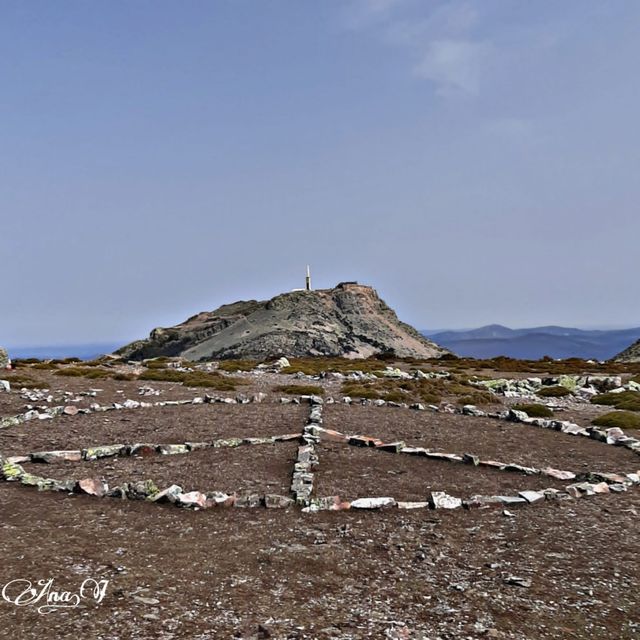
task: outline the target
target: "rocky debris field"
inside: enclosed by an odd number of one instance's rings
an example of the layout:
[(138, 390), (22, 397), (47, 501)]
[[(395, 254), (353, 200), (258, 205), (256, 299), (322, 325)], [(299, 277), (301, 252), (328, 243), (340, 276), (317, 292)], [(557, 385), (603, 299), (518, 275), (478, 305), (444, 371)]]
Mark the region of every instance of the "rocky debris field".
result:
[[(241, 374), (248, 382), (240, 392), (212, 392), (169, 382), (56, 377), (51, 371), (27, 369), (44, 386), (0, 392), (0, 523), (0, 587), (15, 579), (54, 580), (58, 588), (75, 589), (87, 578), (109, 581), (104, 600), (40, 614), (35, 606), (19, 606), (0, 598), (0, 626), (16, 637), (163, 638), (394, 638), (630, 639), (640, 637), (639, 579), (636, 534), (640, 502), (640, 442), (620, 430), (591, 427), (595, 407), (579, 393), (548, 403), (557, 415), (548, 420), (510, 409), (514, 397), (501, 397), (501, 382), (493, 403), (482, 408), (442, 403), (438, 406), (342, 397), (337, 376), (291, 376), (272, 371)], [(318, 385), (320, 395), (281, 395), (280, 386), (292, 382)], [(629, 391), (629, 379), (600, 383)], [(578, 390), (593, 384), (587, 378), (574, 386)]]

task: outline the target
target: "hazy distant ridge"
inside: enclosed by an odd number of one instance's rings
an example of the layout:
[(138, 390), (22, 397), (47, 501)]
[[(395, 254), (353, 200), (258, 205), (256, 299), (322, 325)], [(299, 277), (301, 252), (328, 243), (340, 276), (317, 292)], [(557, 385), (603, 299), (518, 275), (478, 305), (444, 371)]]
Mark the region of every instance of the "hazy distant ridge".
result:
[(548, 326), (518, 329), (513, 329), (500, 325), (494, 324), (470, 330), (430, 332), (424, 332), (430, 339), (460, 355), (479, 358), (489, 358), (502, 355), (510, 357), (528, 359), (537, 359), (546, 355), (556, 358), (578, 357), (588, 359), (606, 360), (612, 358), (640, 337), (640, 327), (620, 330), (586, 330), (556, 326)]

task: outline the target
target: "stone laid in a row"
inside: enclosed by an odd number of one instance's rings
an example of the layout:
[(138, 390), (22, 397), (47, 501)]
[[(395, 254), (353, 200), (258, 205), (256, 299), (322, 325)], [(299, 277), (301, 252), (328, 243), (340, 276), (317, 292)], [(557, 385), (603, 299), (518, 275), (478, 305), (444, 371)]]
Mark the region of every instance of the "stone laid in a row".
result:
[(308, 422), (304, 427), (301, 438), (303, 442), (299, 447), (292, 477), (291, 492), (295, 497), (296, 504), (303, 506), (309, 504), (313, 490), (314, 476), (313, 472), (319, 461), (315, 446), (319, 439), (315, 432), (322, 423), (322, 399), (311, 395), (309, 399), (311, 406)]
[(463, 499), (441, 492), (431, 492), (426, 501), (402, 501), (389, 497), (375, 497), (359, 498), (350, 502), (344, 500), (339, 496), (334, 496), (314, 498), (301, 510), (307, 514), (325, 510), (338, 511), (353, 509), (373, 510), (395, 508), (403, 510), (424, 508), (425, 509), (442, 509), (449, 510), (461, 508), (469, 510), (496, 507), (511, 507), (541, 504), (547, 501), (569, 500), (589, 496), (605, 494), (612, 492), (617, 493), (625, 491), (631, 486), (640, 484), (640, 473), (614, 477), (617, 474), (601, 474), (604, 478), (599, 482), (580, 482), (568, 486), (563, 490), (548, 488), (539, 491), (527, 490), (520, 491), (515, 495), (476, 495)]
[(24, 462), (45, 463), (92, 461), (110, 457), (143, 456), (155, 454), (168, 455), (184, 454), (209, 448), (222, 448), (237, 447), (247, 445), (273, 444), (281, 442), (301, 440), (300, 432), (264, 437), (228, 438), (201, 442), (188, 442), (176, 444), (161, 444), (145, 443), (104, 445), (74, 450), (56, 450), (32, 452), (21, 456), (7, 456), (8, 461), (20, 464)]
[[(466, 405), (460, 409), (448, 405), (442, 408), (432, 405), (427, 407), (419, 403), (410, 404), (377, 400), (363, 399), (358, 404), (362, 406), (383, 406), (425, 411), (452, 413), (474, 417), (483, 417), (502, 420), (555, 430), (565, 434), (590, 438), (614, 446), (622, 446), (640, 455), (640, 439), (628, 436), (618, 427), (604, 429), (594, 426), (581, 427), (580, 425), (567, 421), (530, 417), (526, 412), (512, 409), (500, 412), (488, 413), (481, 410), (472, 405)], [(356, 404), (350, 397), (344, 397), (343, 402), (348, 405)]]
[(100, 497), (135, 500), (144, 500), (155, 503), (171, 503), (177, 506), (199, 509), (222, 507), (253, 508), (257, 507), (276, 508), (286, 508), (294, 504), (294, 500), (287, 496), (275, 494), (231, 494), (215, 491), (211, 492), (191, 491), (185, 492), (179, 485), (172, 485), (162, 490), (151, 480), (139, 481), (111, 487), (100, 478), (86, 478), (79, 480), (57, 480), (39, 476), (26, 472), (23, 467), (0, 456), (0, 473), (3, 479), (10, 482), (17, 482), (23, 485), (36, 487), (40, 490), (83, 494)]
[(385, 442), (377, 438), (361, 435), (349, 435), (319, 426), (314, 429), (314, 434), (323, 439), (361, 447), (371, 447), (382, 451), (407, 455), (417, 456), (446, 461), (490, 467), (502, 471), (522, 473), (528, 475), (541, 475), (560, 480), (571, 480), (576, 478), (576, 474), (570, 471), (560, 470), (549, 467), (542, 469), (498, 461), (481, 459), (477, 456), (469, 453), (459, 454), (432, 451), (422, 447), (406, 446), (403, 441)]

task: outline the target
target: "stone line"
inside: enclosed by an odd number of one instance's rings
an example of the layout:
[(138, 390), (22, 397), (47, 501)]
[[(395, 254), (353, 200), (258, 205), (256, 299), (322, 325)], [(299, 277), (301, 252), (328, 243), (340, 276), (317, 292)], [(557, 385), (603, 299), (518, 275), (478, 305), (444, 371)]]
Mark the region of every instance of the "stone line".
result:
[(127, 399), (121, 403), (111, 403), (104, 406), (94, 402), (87, 408), (79, 408), (73, 404), (53, 406), (41, 412), (36, 409), (32, 409), (22, 414), (11, 416), (0, 417), (0, 429), (16, 426), (34, 420), (49, 420), (64, 415), (71, 416), (120, 410), (146, 409), (156, 407), (179, 406), (210, 404), (244, 405), (252, 403), (267, 404), (299, 404), (307, 402), (317, 402), (318, 397), (306, 395), (290, 398), (280, 398), (278, 402), (264, 402), (267, 394), (257, 393), (250, 397), (239, 395), (235, 398), (209, 395), (195, 397), (191, 399), (150, 402), (139, 401)]
[(612, 446), (623, 446), (640, 456), (640, 440), (628, 436), (618, 427), (606, 429), (601, 429), (595, 426), (582, 427), (569, 421), (554, 420), (539, 418), (531, 418), (525, 412), (511, 409), (502, 412), (488, 413), (478, 409), (474, 406), (468, 405), (460, 409), (452, 408), (443, 410), (434, 405), (425, 406), (419, 403), (411, 404), (364, 399), (355, 404), (350, 397), (344, 397), (342, 403), (352, 406), (366, 406), (383, 407), (383, 406), (420, 411), (430, 410), (435, 413), (448, 413), (471, 417), (483, 417), (550, 429), (569, 435), (586, 437)]
[(257, 507), (276, 508), (284, 508), (293, 505), (294, 501), (289, 497), (275, 494), (229, 494), (217, 491), (206, 492), (194, 491), (184, 492), (181, 486), (172, 485), (161, 491), (151, 479), (110, 487), (99, 478), (86, 478), (78, 481), (72, 480), (57, 480), (39, 476), (26, 472), (23, 467), (0, 456), (1, 477), (8, 482), (18, 482), (22, 485), (36, 487), (41, 490), (86, 494), (97, 497), (108, 497), (120, 499), (143, 500), (155, 503), (171, 503), (177, 506), (198, 509), (222, 507), (253, 508)]
[[(426, 508), (436, 509), (483, 508), (494, 506), (512, 506), (541, 503), (547, 500), (560, 500), (627, 490), (631, 486), (640, 484), (640, 473), (626, 474), (586, 474), (587, 480), (567, 486), (564, 491), (551, 488), (540, 491), (520, 491), (517, 496), (473, 496), (468, 499), (461, 499), (442, 492), (432, 492), (426, 502), (402, 502), (390, 497), (360, 498), (351, 502), (342, 501), (339, 496), (311, 498), (313, 487), (313, 470), (318, 462), (315, 446), (319, 438), (322, 427), (322, 398), (306, 397), (312, 406), (309, 421), (301, 435), (295, 434), (295, 438), (301, 438), (305, 444), (300, 446), (293, 476), (292, 490), (304, 513), (322, 510), (371, 509), (394, 507), (401, 509)], [(161, 491), (151, 480), (129, 483), (111, 489), (99, 479), (88, 478), (80, 481), (66, 480), (59, 481), (27, 473), (20, 465), (0, 455), (0, 465), (3, 479), (46, 490), (86, 493), (90, 495), (115, 497), (125, 499), (144, 499), (154, 502), (169, 502), (179, 506), (197, 509), (221, 506), (283, 508), (295, 503), (290, 497), (268, 494), (231, 495), (220, 492), (203, 493), (198, 491), (184, 493), (181, 487), (173, 485)], [(549, 428), (554, 428), (575, 435), (586, 435), (611, 445), (622, 445), (638, 453), (637, 440), (626, 437), (620, 429), (601, 430), (589, 428), (583, 429), (576, 425), (559, 421), (545, 421), (529, 418), (526, 414), (512, 410), (503, 414), (486, 414), (475, 409), (472, 414), (466, 406), (461, 412), (466, 415), (481, 415)], [(377, 402), (375, 406), (389, 405), (407, 408), (406, 404)], [(191, 401), (170, 401), (162, 405), (195, 403)], [(130, 407), (115, 405), (101, 410)], [(396, 449), (399, 443), (389, 443)], [(566, 430), (567, 424), (576, 428)], [(222, 398), (216, 401), (234, 400)], [(141, 408), (146, 403), (137, 403)], [(361, 404), (372, 404), (369, 400)], [(301, 481), (295, 482), (296, 475)], [(419, 409), (418, 405), (409, 408)]]
[(549, 467), (541, 470), (533, 467), (528, 467), (513, 463), (508, 463), (491, 460), (482, 460), (477, 456), (469, 453), (459, 454), (453, 453), (435, 452), (425, 448), (408, 446), (402, 441), (386, 443), (377, 438), (363, 435), (350, 435), (318, 426), (313, 432), (322, 439), (362, 447), (370, 447), (386, 452), (425, 457), (430, 459), (443, 460), (459, 463), (490, 467), (500, 471), (523, 473), (527, 475), (542, 475), (561, 480), (570, 480), (575, 479), (577, 474), (570, 471), (559, 470)]
[(308, 505), (312, 495), (314, 477), (313, 470), (317, 467), (319, 462), (315, 446), (319, 439), (314, 430), (322, 425), (322, 400), (314, 397), (311, 401), (311, 408), (308, 422), (303, 429), (301, 438), (303, 442), (298, 449), (297, 457), (292, 475), (291, 492), (295, 497), (296, 504), (302, 506)]
[(6, 456), (9, 462), (20, 464), (25, 462), (42, 463), (53, 463), (61, 461), (75, 462), (84, 461), (94, 461), (99, 459), (117, 456), (121, 457), (141, 455), (145, 456), (155, 454), (168, 455), (187, 454), (193, 451), (211, 448), (228, 448), (249, 445), (272, 444), (288, 441), (300, 440), (302, 436), (298, 433), (262, 437), (230, 438), (203, 442), (188, 442), (177, 444), (161, 444), (143, 443), (102, 445), (74, 450), (56, 450), (32, 452), (25, 455), (13, 456)]

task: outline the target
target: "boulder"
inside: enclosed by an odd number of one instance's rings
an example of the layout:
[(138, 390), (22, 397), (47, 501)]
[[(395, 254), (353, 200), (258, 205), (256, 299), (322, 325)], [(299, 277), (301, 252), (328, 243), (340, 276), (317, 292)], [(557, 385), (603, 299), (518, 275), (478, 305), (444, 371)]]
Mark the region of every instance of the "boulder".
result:
[(454, 509), (462, 507), (462, 500), (456, 497), (449, 495), (444, 492), (431, 492), (429, 500), (429, 504), (432, 509)]
[(362, 498), (352, 501), (350, 505), (352, 509), (378, 509), (392, 507), (396, 505), (396, 501), (390, 497), (377, 497), (373, 498)]
[(100, 497), (104, 496), (108, 491), (108, 486), (102, 480), (95, 478), (86, 478), (78, 481), (76, 484), (76, 488), (77, 492)]
[(8, 353), (6, 349), (0, 346), (0, 369), (11, 369), (11, 361), (9, 357)]

